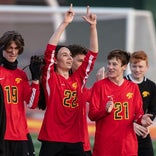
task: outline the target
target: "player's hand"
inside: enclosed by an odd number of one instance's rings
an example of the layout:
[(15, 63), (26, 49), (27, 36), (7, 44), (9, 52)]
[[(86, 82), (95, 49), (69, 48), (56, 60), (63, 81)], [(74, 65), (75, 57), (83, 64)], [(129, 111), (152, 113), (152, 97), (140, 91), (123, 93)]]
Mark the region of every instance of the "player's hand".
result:
[(72, 4), (71, 4), (68, 11), (65, 13), (64, 20), (65, 23), (71, 23), (75, 15), (75, 13), (73, 9)]
[(149, 131), (148, 127), (145, 127), (136, 123), (133, 123), (135, 133), (139, 136), (142, 136), (143, 138), (147, 138), (146, 137), (149, 133)]
[(111, 112), (114, 106), (114, 104), (112, 96), (111, 96), (107, 98), (109, 98), (109, 99), (106, 104), (106, 110), (108, 113), (112, 113)]
[(97, 71), (96, 75), (96, 79), (97, 81), (101, 80), (105, 78), (105, 67), (104, 66), (102, 67)]
[(142, 116), (141, 123), (142, 125), (146, 127), (150, 126), (153, 122), (150, 117), (154, 116), (151, 114), (145, 114)]
[(31, 57), (30, 62), (29, 68), (31, 72), (32, 76), (32, 80), (40, 80), (41, 72), (42, 74), (42, 69), (44, 62), (43, 58), (41, 56), (37, 56), (35, 55)]
[(88, 5), (87, 7), (87, 11), (86, 16), (83, 16), (81, 17), (91, 25), (96, 25), (97, 23), (97, 18), (96, 14), (90, 13), (89, 11), (90, 7)]

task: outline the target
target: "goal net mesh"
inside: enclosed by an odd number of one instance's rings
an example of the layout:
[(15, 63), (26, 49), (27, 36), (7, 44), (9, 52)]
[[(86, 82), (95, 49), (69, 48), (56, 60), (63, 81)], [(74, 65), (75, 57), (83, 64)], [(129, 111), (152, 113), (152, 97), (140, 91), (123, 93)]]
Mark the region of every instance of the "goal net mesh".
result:
[[(98, 69), (103, 66), (106, 66), (106, 60), (108, 52), (114, 49), (122, 49), (131, 52), (138, 50), (144, 50), (148, 54), (149, 58), (150, 67), (148, 73), (148, 77), (155, 81), (156, 81), (156, 75), (154, 69), (156, 66), (156, 48), (155, 29), (152, 14), (148, 11), (144, 11), (136, 10), (129, 8), (100, 8), (91, 7), (91, 12), (97, 13), (97, 26), (99, 42), (99, 54), (95, 64), (94, 70), (92, 72), (87, 82), (87, 86), (91, 87), (96, 80), (95, 76)], [(60, 22), (61, 22), (64, 12), (69, 9), (65, 7), (31, 6), (6, 6), (2, 5), (4, 6), (0, 6), (0, 35), (9, 30), (15, 30), (19, 32), (23, 35), (25, 42), (25, 46), (24, 53), (20, 56), (19, 61), (19, 66), (22, 68), (29, 64), (30, 57), (33, 55), (43, 55), (46, 45), (50, 37)], [(88, 48), (89, 48), (89, 26), (83, 21), (82, 16), (86, 14), (86, 8), (82, 7), (74, 7), (76, 14), (74, 20), (68, 27), (62, 36), (61, 41), (62, 44), (79, 44)], [(29, 69), (26, 71), (30, 77)], [(129, 69), (126, 71), (129, 72)]]

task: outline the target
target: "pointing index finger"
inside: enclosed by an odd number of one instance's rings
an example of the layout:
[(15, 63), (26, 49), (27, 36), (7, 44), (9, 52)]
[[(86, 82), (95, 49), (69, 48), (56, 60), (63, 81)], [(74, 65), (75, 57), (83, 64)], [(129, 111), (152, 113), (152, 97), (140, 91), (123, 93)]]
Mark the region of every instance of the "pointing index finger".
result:
[(72, 12), (72, 8), (73, 6), (71, 2), (69, 9), (70, 12)]
[(87, 7), (87, 15), (89, 15), (89, 11), (90, 7), (88, 5)]

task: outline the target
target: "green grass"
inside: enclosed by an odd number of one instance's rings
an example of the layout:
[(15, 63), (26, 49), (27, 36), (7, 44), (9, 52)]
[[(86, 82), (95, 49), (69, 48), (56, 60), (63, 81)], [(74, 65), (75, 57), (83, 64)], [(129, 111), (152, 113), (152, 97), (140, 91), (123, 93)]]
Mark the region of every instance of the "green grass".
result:
[[(33, 141), (35, 148), (36, 156), (40, 155), (39, 154), (39, 152), (41, 144), (37, 139), (37, 135), (35, 134), (30, 135), (32, 136)], [(156, 156), (156, 140), (153, 140), (153, 144), (155, 156)], [(93, 147), (94, 139), (93, 137), (92, 137), (90, 138), (91, 144)]]
[(39, 156), (39, 152), (41, 144), (40, 141), (37, 140), (37, 135), (35, 134), (31, 134), (34, 145), (35, 149), (36, 156)]
[(154, 153), (155, 155), (156, 156), (156, 139), (155, 141), (153, 140)]

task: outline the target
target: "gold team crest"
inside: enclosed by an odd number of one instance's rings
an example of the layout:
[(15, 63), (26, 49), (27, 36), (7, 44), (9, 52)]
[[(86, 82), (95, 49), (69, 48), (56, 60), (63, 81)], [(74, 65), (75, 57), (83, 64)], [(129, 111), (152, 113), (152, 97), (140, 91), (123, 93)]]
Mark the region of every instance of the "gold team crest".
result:
[(77, 82), (76, 82), (72, 84), (72, 86), (75, 90), (77, 87)]
[(151, 94), (147, 91), (143, 91), (142, 94), (143, 97), (146, 97), (150, 95)]
[(130, 99), (133, 97), (133, 93), (130, 93), (130, 92), (126, 94), (126, 96), (129, 100)]
[(21, 78), (16, 78), (15, 80), (18, 85), (22, 80)]

